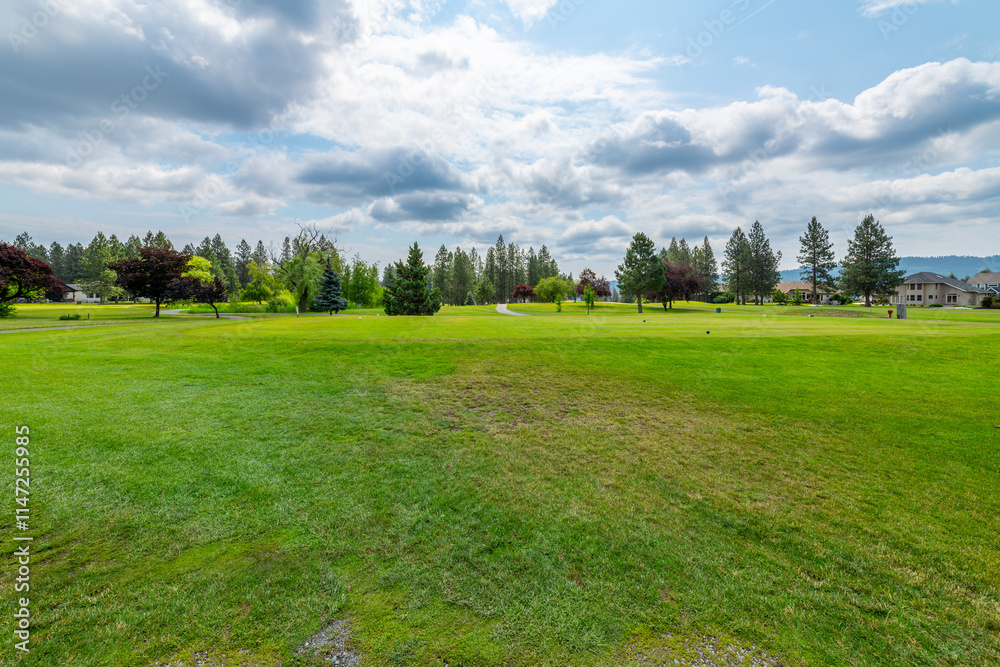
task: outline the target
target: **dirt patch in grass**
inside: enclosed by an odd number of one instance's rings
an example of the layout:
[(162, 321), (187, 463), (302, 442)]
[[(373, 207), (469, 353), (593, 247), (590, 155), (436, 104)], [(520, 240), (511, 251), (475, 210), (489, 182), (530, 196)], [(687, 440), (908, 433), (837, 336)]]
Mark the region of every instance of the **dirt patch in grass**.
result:
[(771, 655), (754, 645), (706, 635), (699, 635), (683, 637), (665, 634), (658, 641), (628, 647), (617, 658), (617, 663), (625, 667), (671, 667), (678, 665), (697, 667), (792, 667), (793, 663), (788, 662), (780, 657)]

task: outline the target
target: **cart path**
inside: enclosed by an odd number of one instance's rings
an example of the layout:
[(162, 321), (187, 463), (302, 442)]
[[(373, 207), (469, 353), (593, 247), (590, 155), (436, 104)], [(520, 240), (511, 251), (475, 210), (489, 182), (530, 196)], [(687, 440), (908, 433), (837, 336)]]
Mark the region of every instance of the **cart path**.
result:
[(502, 314), (510, 315), (515, 316), (531, 316), (529, 314), (509, 311), (506, 304), (501, 304), (496, 306), (496, 311)]

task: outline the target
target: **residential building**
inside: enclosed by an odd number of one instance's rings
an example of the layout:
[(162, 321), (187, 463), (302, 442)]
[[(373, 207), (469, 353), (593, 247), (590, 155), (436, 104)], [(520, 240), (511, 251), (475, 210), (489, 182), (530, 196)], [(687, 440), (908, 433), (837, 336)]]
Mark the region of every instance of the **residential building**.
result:
[(1000, 298), (1000, 272), (984, 272), (977, 274), (968, 280), (968, 283), (982, 290), (995, 297)]
[(824, 285), (817, 285), (817, 290), (815, 296), (813, 293), (813, 287), (811, 282), (803, 281), (799, 281), (791, 281), (781, 282), (776, 285), (776, 290), (780, 291), (786, 294), (790, 299), (794, 299), (797, 292), (799, 293), (803, 302), (808, 303), (826, 304), (830, 303), (830, 296), (836, 291)]
[(936, 304), (947, 306), (977, 307), (982, 296), (986, 295), (986, 290), (957, 279), (930, 272), (922, 272), (908, 276), (902, 285), (897, 288), (893, 303), (902, 303), (911, 306), (930, 306)]

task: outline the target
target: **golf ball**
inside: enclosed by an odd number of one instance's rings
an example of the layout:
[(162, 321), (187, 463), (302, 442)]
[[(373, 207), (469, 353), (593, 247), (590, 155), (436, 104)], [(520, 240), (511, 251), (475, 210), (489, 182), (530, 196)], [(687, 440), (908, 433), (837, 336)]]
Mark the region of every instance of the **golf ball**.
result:
[(710, 330), (709, 332), (707, 329), (706, 334), (710, 334)]

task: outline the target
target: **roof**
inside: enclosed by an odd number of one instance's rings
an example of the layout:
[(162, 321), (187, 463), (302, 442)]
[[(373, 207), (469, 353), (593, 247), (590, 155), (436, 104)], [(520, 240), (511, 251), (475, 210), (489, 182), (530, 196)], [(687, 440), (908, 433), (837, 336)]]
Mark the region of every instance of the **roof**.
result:
[(929, 272), (920, 272), (906, 277), (903, 284), (918, 283), (942, 283), (954, 288), (967, 292), (980, 293), (984, 293), (985, 291), (973, 285), (963, 281), (938, 274)]
[[(794, 290), (798, 290), (812, 293), (812, 282), (802, 281), (786, 281), (784, 282), (779, 282), (776, 286), (777, 289), (783, 292), (788, 292)], [(832, 290), (828, 287), (818, 283), (817, 288), (817, 293), (832, 293)]]
[(1000, 272), (981, 272), (970, 278), (968, 282), (973, 285), (978, 284), (1000, 284)]
[(83, 288), (81, 284), (77, 283), (64, 283), (65, 285), (73, 291), (83, 291)]

